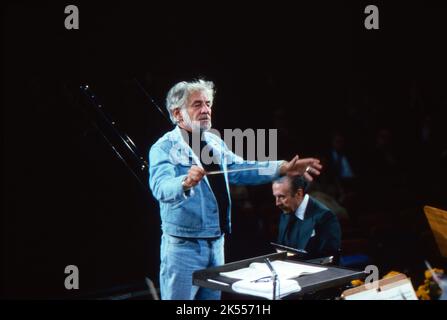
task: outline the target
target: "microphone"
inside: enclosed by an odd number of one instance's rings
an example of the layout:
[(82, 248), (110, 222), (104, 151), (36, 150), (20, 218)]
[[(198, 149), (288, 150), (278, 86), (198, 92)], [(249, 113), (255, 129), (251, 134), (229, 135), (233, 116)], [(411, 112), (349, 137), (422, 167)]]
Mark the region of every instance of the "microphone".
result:
[(276, 271), (273, 267), (273, 266), (270, 261), (269, 258), (265, 258), (265, 262), (270, 270), (272, 274), (272, 280), (273, 278), (273, 277), (277, 277), (277, 275)]
[(273, 286), (273, 300), (277, 299), (276, 298), (276, 290), (277, 280), (278, 276), (276, 271), (270, 261), (269, 258), (265, 258), (264, 261), (266, 263), (272, 274)]

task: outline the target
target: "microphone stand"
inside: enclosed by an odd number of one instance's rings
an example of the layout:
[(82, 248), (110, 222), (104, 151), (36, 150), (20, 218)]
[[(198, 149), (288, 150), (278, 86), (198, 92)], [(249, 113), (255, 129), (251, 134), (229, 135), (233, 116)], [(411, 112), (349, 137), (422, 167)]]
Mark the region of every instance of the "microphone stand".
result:
[(276, 290), (278, 277), (277, 273), (273, 267), (273, 266), (268, 258), (265, 258), (264, 260), (270, 270), (272, 274), (273, 286), (273, 300), (276, 300)]
[(135, 78), (134, 79), (134, 80), (138, 87), (144, 94), (149, 100), (154, 107), (158, 110), (171, 126), (172, 125), (171, 121), (169, 118), (162, 110), (155, 101), (144, 88), (139, 81)]
[[(116, 127), (115, 121), (112, 121), (108, 115), (103, 111), (103, 107), (97, 100), (95, 94), (91, 90), (88, 85), (81, 85), (80, 88), (82, 92), (90, 103), (94, 108), (96, 112), (99, 116), (107, 125), (112, 131), (126, 147), (130, 152), (130, 153), (136, 161), (141, 171), (148, 169), (148, 164), (146, 160), (140, 155), (134, 143), (126, 133), (122, 134)], [(111, 140), (92, 117), (89, 118), (92, 124), (100, 133), (104, 139), (118, 157), (137, 180), (142, 188), (146, 191), (148, 191), (148, 186), (144, 183), (139, 175), (124, 158), (120, 152), (119, 152), (117, 147), (113, 144)]]

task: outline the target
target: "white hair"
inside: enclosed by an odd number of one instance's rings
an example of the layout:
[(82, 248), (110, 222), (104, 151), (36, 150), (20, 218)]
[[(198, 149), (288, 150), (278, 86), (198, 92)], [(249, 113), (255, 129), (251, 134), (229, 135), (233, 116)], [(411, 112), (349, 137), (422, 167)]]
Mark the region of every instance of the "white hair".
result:
[(199, 91), (204, 91), (208, 96), (212, 106), (215, 91), (214, 88), (214, 83), (211, 81), (207, 81), (200, 79), (190, 82), (183, 81), (176, 84), (170, 89), (167, 95), (166, 100), (166, 108), (170, 116), (171, 121), (175, 124), (177, 123), (176, 119), (174, 118), (173, 111), (178, 108), (182, 109), (186, 107), (186, 105), (189, 95), (193, 92)]

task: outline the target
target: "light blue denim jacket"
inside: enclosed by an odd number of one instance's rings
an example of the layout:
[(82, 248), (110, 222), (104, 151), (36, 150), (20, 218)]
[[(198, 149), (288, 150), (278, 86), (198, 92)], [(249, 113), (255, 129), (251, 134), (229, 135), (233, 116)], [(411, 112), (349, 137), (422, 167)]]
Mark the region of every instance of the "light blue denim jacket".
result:
[[(213, 193), (206, 176), (193, 188), (185, 192), (182, 186), (182, 181), (186, 176), (192, 164), (202, 167), (201, 163), (188, 144), (184, 141), (179, 127), (177, 127), (163, 136), (151, 147), (149, 154), (149, 184), (154, 196), (159, 202), (163, 232), (173, 236), (202, 238), (215, 237), (221, 234), (217, 201)], [(214, 156), (219, 159), (222, 170), (256, 167), (262, 167), (262, 169), (238, 172), (224, 173), (229, 201), (229, 205), (227, 213), (228, 230), (231, 230), (231, 201), (229, 193), (229, 184), (252, 185), (268, 183), (278, 177), (281, 161), (246, 161), (229, 150), (223, 140), (213, 133), (205, 132), (203, 137), (213, 150)]]

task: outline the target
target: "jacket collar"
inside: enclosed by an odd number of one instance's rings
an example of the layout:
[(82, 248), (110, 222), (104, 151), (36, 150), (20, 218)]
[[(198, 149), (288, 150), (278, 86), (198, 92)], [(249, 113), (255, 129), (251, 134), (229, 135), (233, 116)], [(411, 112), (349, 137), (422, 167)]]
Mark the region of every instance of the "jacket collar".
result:
[[(192, 149), (184, 139), (181, 131), (182, 129), (177, 125), (170, 133), (169, 139), (175, 144), (175, 149), (174, 153), (177, 161), (184, 165), (196, 165), (203, 168), (203, 166), (199, 159)], [(225, 161), (225, 157), (222, 157), (219, 144), (216, 140), (212, 138), (212, 133), (204, 132), (203, 136), (207, 144), (211, 146), (215, 155), (221, 159), (221, 161)], [(204, 179), (210, 188), (211, 188), (210, 184), (207, 177), (205, 175)], [(221, 167), (226, 167), (226, 165), (221, 162)], [(227, 174), (224, 175), (227, 176)]]

